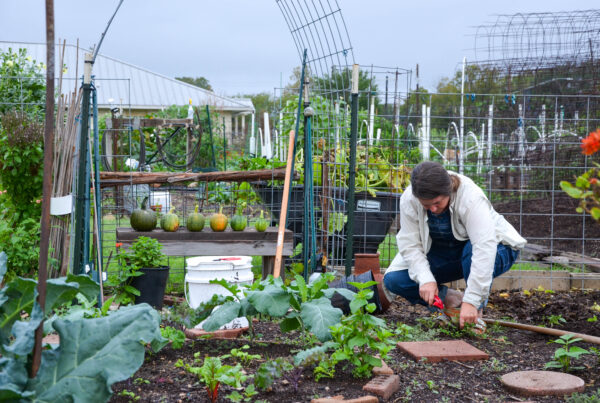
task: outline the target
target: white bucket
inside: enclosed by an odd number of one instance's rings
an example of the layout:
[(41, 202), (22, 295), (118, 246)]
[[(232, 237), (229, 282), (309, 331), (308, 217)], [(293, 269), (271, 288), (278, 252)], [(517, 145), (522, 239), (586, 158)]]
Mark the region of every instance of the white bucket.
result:
[[(252, 257), (248, 256), (232, 256), (228, 257), (220, 256), (202, 256), (187, 259), (187, 273), (185, 276), (185, 282), (184, 289), (186, 293), (186, 300), (188, 304), (192, 309), (196, 309), (202, 303), (209, 301), (215, 294), (227, 296), (232, 294), (220, 285), (216, 284), (210, 284), (210, 280), (218, 280), (225, 279), (229, 284), (248, 285), (252, 284), (254, 277), (252, 270)], [(246, 318), (237, 318), (220, 328), (225, 329), (244, 327), (249, 326)], [(200, 323), (196, 328), (202, 328)]]

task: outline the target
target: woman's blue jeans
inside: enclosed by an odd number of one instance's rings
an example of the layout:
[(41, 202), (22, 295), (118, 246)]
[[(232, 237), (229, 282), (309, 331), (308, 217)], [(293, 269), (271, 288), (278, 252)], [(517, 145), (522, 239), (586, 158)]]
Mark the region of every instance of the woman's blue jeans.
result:
[[(472, 250), (471, 242), (467, 241), (464, 246), (461, 254), (442, 248), (434, 248), (433, 245), (427, 256), (431, 271), (438, 284), (439, 296), (444, 301), (447, 291), (447, 287), (440, 284), (463, 279), (468, 280), (471, 268)], [(392, 292), (403, 297), (413, 304), (428, 305), (419, 295), (419, 284), (410, 279), (408, 270), (399, 270), (384, 274), (384, 284), (387, 289)], [(498, 244), (494, 268), (493, 277), (495, 278), (508, 271), (518, 257), (519, 251), (514, 250), (507, 246), (502, 244)], [(483, 308), (487, 302), (487, 298), (480, 307)]]

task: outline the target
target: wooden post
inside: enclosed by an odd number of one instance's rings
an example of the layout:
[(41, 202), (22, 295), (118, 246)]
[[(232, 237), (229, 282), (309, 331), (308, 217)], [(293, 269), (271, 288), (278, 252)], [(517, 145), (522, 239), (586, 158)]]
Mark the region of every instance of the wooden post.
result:
[(289, 141), (287, 161), (284, 183), (280, 216), (275, 260), (274, 267), (274, 277), (276, 278), (280, 276), (281, 271), (283, 247), (289, 197), (290, 184), (292, 177), (292, 163), (294, 156), (295, 132), (292, 130), (289, 135)]

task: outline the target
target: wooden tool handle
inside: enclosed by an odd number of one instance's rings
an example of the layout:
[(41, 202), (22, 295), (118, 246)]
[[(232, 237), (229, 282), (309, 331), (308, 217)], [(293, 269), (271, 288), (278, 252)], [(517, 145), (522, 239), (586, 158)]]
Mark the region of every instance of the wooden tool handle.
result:
[(289, 192), (292, 175), (292, 168), (294, 155), (295, 133), (292, 129), (289, 135), (289, 142), (284, 183), (284, 187), (279, 221), (278, 234), (276, 248), (276, 252), (273, 273), (275, 278), (279, 277), (281, 272), (285, 227), (287, 216), (287, 212), (289, 200)]

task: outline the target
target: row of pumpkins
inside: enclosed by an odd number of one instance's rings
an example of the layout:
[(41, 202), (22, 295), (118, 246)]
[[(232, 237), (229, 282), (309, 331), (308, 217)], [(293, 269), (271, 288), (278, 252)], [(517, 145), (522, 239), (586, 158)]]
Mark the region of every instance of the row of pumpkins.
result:
[[(157, 214), (153, 211), (147, 208), (147, 204), (148, 196), (143, 201), (140, 209), (136, 209), (131, 213), (130, 222), (132, 228), (137, 231), (151, 231), (155, 229), (157, 224)], [(195, 211), (188, 216), (186, 222), (186, 227), (189, 231), (196, 232), (202, 231), (205, 225), (205, 217), (199, 211), (198, 205), (195, 205)], [(174, 212), (174, 207), (169, 212), (161, 217), (160, 225), (163, 230), (169, 232), (176, 232), (179, 228), (179, 218)], [(226, 229), (229, 221), (227, 216), (222, 213), (222, 206), (218, 213), (214, 213), (209, 220), (209, 224), (212, 230), (216, 232), (221, 232)], [(230, 225), (233, 231), (243, 231), (248, 225), (247, 218), (239, 214), (235, 214), (231, 220)], [(268, 226), (268, 223), (264, 216), (263, 210), (259, 219), (253, 224), (258, 232), (264, 232)]]

